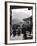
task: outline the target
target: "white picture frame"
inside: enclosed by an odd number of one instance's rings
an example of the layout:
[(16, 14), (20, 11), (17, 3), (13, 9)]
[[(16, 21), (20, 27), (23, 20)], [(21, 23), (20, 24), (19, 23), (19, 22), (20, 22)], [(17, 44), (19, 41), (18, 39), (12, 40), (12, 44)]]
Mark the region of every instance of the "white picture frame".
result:
[[(27, 3), (27, 2), (9, 2), (9, 1), (5, 2), (5, 44), (22, 44), (22, 43), (35, 43), (36, 42), (36, 3)], [(28, 40), (10, 40), (10, 14), (12, 14), (13, 15), (13, 11), (16, 11), (17, 12), (17, 11), (20, 11), (21, 12), (21, 10), (24, 11), (24, 8), (22, 9), (22, 7), (24, 6), (24, 7), (32, 7), (33, 9), (32, 9), (32, 18), (33, 18), (33, 39), (28, 39)], [(21, 8), (19, 8), (19, 10), (15, 7), (15, 10), (14, 10), (14, 7), (12, 7), (13, 8), (13, 10), (12, 9), (10, 9), (10, 6), (20, 6)], [(10, 10), (12, 11), (12, 13), (10, 12)], [(21, 7), (21, 6), (23, 6)], [(20, 9), (21, 9), (21, 10)], [(30, 11), (29, 12), (30, 12)]]

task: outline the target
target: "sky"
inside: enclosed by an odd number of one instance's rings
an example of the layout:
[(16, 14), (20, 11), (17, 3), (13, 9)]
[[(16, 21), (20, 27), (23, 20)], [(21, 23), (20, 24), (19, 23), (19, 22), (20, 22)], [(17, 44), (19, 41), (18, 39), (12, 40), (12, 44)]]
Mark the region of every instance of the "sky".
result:
[(15, 22), (18, 22), (18, 20), (21, 21), (23, 21), (21, 20), (29, 17), (32, 16), (32, 9), (30, 10), (27, 9), (29, 8), (22, 8), (20, 9), (12, 9), (12, 19), (15, 19)]

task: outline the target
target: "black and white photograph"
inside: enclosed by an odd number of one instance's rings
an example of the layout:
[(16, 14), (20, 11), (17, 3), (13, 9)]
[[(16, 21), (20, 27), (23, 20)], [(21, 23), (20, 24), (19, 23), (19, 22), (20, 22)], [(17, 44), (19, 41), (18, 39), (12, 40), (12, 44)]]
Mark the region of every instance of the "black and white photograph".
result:
[(7, 21), (7, 43), (29, 43), (27, 42), (31, 43), (29, 42), (35, 42), (35, 31), (36, 33), (35, 26), (36, 26), (35, 23), (35, 15), (36, 17), (35, 12), (35, 3), (24, 3), (26, 2), (23, 3), (19, 2), (21, 3), (17, 2), (18, 3), (14, 2), (7, 2), (7, 19), (6, 17)]
[[(33, 11), (33, 8), (32, 7), (26, 7), (26, 6), (23, 6), (24, 8), (20, 8), (20, 6), (17, 6), (17, 7), (16, 6), (12, 6), (10, 8), (13, 8), (14, 7), (15, 8), (16, 7), (17, 9), (11, 9), (11, 16), (10, 16), (10, 40), (25, 40), (25, 39), (32, 39), (33, 38), (33, 31), (32, 31), (33, 30), (32, 11)], [(19, 7), (18, 9), (17, 7)]]

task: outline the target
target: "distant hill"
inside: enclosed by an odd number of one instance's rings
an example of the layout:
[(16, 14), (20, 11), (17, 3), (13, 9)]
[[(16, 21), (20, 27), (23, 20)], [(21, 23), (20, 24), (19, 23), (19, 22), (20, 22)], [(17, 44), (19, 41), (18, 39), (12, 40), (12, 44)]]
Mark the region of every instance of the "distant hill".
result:
[(19, 20), (19, 19), (12, 19), (12, 24), (22, 24), (24, 22)]
[(32, 16), (28, 17), (30, 18), (23, 19), (24, 23), (24, 25), (28, 26), (32, 26), (33, 25), (32, 22), (33, 24), (32, 20)]
[(31, 21), (32, 23), (32, 16), (28, 17), (30, 18), (26, 18), (21, 21), (17, 18), (16, 19), (12, 19), (12, 24), (21, 24), (25, 22)]
[(24, 19), (23, 20), (23, 21), (30, 20), (32, 20), (32, 16), (29, 17)]

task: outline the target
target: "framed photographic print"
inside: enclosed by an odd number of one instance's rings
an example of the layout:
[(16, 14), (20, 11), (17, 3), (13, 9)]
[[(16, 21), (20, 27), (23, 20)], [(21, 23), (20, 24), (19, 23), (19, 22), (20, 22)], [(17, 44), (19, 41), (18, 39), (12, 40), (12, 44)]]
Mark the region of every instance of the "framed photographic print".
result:
[(32, 3), (22, 2), (12, 2), (8, 1), (6, 2), (5, 3), (5, 44), (16, 44), (29, 43), (35, 43), (36, 41), (36, 3)]

